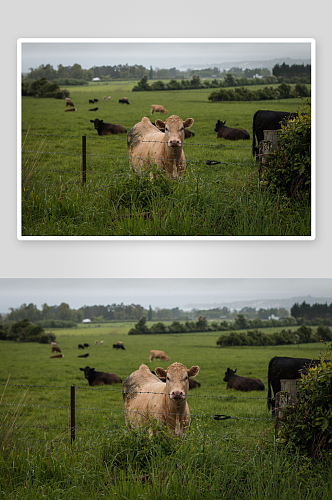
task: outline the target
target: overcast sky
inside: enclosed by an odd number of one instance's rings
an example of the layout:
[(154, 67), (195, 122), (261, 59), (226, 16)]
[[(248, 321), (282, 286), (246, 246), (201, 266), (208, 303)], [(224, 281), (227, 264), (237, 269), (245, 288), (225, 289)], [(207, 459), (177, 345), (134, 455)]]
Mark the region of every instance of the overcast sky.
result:
[(202, 64), (208, 67), (215, 63), (232, 62), (250, 60), (256, 61), (280, 58), (296, 58), (311, 59), (310, 44), (304, 42), (298, 43), (295, 38), (292, 43), (281, 42), (277, 39), (273, 42), (260, 41), (253, 43), (239, 41), (235, 43), (223, 42), (210, 43), (209, 38), (199, 42), (182, 42), (167, 43), (163, 42), (159, 43), (154, 39), (153, 43), (137, 42), (131, 43), (129, 38), (127, 43), (119, 42), (109, 43), (96, 39), (78, 43), (74, 41), (65, 43), (60, 41), (54, 44), (54, 40), (47, 42), (43, 39), (32, 42), (22, 39), (22, 72), (28, 72), (29, 68), (37, 68), (42, 64), (51, 64), (55, 70), (60, 63), (64, 66), (71, 66), (76, 63), (80, 64), (84, 70), (96, 66), (113, 66), (118, 64), (141, 65), (147, 68), (152, 67), (167, 68), (188, 65)]
[(242, 300), (291, 298), (297, 296), (332, 297), (332, 279), (327, 278), (277, 279), (242, 279), (238, 278), (228, 279), (202, 279), (196, 278), (180, 279), (146, 279), (142, 278), (130, 279), (88, 279), (84, 278), (70, 279), (46, 279), (16, 278), (12, 279), (0, 279), (0, 313), (7, 313), (9, 307), (17, 308), (24, 303), (33, 303), (40, 309), (42, 304), (55, 305), (65, 302), (73, 309), (86, 305), (106, 305), (114, 303), (139, 304), (147, 308), (151, 304), (152, 308), (175, 307), (185, 308), (189, 304), (209, 304)]

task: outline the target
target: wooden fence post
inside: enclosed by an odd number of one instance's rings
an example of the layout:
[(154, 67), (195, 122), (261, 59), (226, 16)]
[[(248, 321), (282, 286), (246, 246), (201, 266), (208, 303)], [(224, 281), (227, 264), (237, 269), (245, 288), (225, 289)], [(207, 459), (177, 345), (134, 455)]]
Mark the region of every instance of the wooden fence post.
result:
[(71, 431), (71, 445), (75, 439), (75, 386), (71, 386), (71, 421), (70, 425)]
[(291, 405), (297, 401), (297, 379), (280, 379), (281, 387), (281, 391), (276, 393), (275, 402), (275, 414), (278, 419), (278, 423), (276, 427), (276, 435), (279, 431), (281, 426), (281, 421), (282, 417), (283, 409), (290, 405)]
[(277, 150), (278, 148), (278, 130), (264, 130), (264, 140), (259, 142), (259, 160), (261, 164), (259, 171), (259, 180), (261, 180), (261, 175), (263, 171), (265, 160), (266, 155)]
[(86, 137), (84, 134), (82, 137), (82, 184), (83, 186), (86, 182)]

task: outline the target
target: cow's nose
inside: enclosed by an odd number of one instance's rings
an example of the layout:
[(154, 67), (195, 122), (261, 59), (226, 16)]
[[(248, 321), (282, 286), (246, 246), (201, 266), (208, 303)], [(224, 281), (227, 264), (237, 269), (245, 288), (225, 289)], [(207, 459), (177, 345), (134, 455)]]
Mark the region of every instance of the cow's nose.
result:
[(183, 398), (184, 396), (184, 392), (180, 390), (173, 390), (175, 391), (171, 391), (171, 393), (170, 393), (173, 398)]
[(173, 139), (169, 141), (169, 145), (172, 146), (181, 146), (181, 141), (176, 139)]

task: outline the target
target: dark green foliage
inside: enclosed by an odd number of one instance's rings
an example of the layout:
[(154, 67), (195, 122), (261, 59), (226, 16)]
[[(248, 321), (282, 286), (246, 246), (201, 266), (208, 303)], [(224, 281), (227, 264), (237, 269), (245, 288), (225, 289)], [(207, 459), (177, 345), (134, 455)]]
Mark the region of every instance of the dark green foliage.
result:
[(58, 84), (54, 82), (50, 82), (44, 77), (27, 84), (26, 80), (22, 82), (22, 96), (44, 97), (62, 99), (69, 96), (69, 92), (65, 89), (61, 90)]
[(279, 345), (289, 345), (313, 343), (323, 341), (328, 341), (332, 340), (332, 332), (328, 326), (321, 325), (317, 328), (317, 332), (314, 333), (313, 329), (305, 325), (303, 325), (295, 331), (288, 329), (283, 329), (279, 332), (268, 334), (265, 333), (260, 330), (247, 331), (246, 333), (239, 333), (231, 331), (229, 334), (224, 334), (220, 336), (216, 343), (222, 347), (231, 346), (256, 346)]
[(51, 320), (41, 320), (36, 322), (36, 324), (37, 324), (44, 328), (73, 328), (77, 327), (77, 323), (73, 321), (57, 320), (49, 319)]
[(44, 330), (41, 326), (36, 324), (32, 324), (29, 319), (23, 319), (7, 327), (2, 325), (0, 327), (0, 340), (6, 340), (22, 342), (30, 342), (49, 343), (55, 340), (55, 335), (51, 333), (46, 334)]
[(280, 192), (283, 195), (293, 199), (310, 199), (311, 177), (311, 111), (309, 103), (305, 101), (297, 117), (288, 121), (278, 134), (279, 135), (278, 150), (268, 155), (265, 161), (261, 184), (266, 185), (272, 190)]
[[(62, 78), (54, 80), (53, 80), (57, 85), (62, 86), (66, 85), (69, 86), (83, 86), (88, 85), (88, 82), (87, 81), (82, 79), (68, 78)], [(67, 90), (68, 94), (69, 96), (69, 92)]]
[(168, 328), (161, 322), (156, 323), (149, 328), (147, 327), (146, 322), (146, 317), (142, 316), (138, 323), (128, 332), (128, 335), (151, 334), (158, 334), (179, 333), (196, 332), (200, 332), (205, 331), (209, 329), (207, 319), (203, 316), (201, 314), (196, 322), (192, 321), (186, 321), (185, 326), (179, 322), (175, 321)]
[[(255, 101), (266, 100), (285, 99), (297, 97), (306, 97), (310, 95), (310, 92), (304, 84), (297, 84), (293, 90), (290, 85), (283, 83), (277, 87), (266, 87), (256, 90), (251, 90), (248, 88), (241, 86), (234, 89), (228, 89), (222, 88), (212, 92), (208, 98), (209, 100), (214, 102), (221, 101)], [(223, 86), (234, 86), (233, 80), (229, 80), (230, 83)]]
[(316, 303), (312, 305), (308, 304), (304, 301), (302, 304), (296, 303), (292, 306), (291, 311), (291, 315), (296, 318), (303, 318), (309, 320), (317, 318), (332, 318), (332, 302), (330, 305), (324, 304), (320, 304)]
[(151, 333), (150, 329), (147, 327), (146, 322), (147, 321), (146, 316), (143, 315), (135, 326), (135, 327), (131, 329), (128, 333), (128, 335), (135, 335), (146, 334)]
[(310, 79), (311, 75), (311, 64), (304, 65), (294, 64), (290, 66), (285, 63), (280, 64), (282, 65), (277, 64), (273, 67), (272, 72), (274, 76), (278, 77), (282, 77), (286, 79), (292, 79), (297, 78), (306, 77)]
[(325, 357), (321, 359), (320, 364), (316, 367), (310, 368), (308, 374), (302, 376), (301, 383), (298, 384), (298, 398), (296, 403), (288, 407), (283, 411), (282, 420), (282, 424), (278, 440), (282, 443), (286, 443), (290, 449), (296, 448), (300, 454), (316, 460), (332, 456), (332, 362), (325, 359), (331, 357), (331, 344)]

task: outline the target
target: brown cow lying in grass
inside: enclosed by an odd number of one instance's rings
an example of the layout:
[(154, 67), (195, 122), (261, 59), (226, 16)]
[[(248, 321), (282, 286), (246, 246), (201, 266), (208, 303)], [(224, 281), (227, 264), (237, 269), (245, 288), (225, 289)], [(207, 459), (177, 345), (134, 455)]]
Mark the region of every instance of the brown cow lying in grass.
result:
[(84, 368), (80, 368), (80, 370), (84, 372), (84, 377), (88, 380), (89, 386), (101, 385), (117, 383), (122, 383), (122, 382), (121, 378), (117, 375), (112, 373), (98, 372), (93, 368), (89, 368), (88, 366)]
[[(199, 366), (193, 366), (188, 370), (183, 364), (175, 362), (166, 369), (158, 367), (154, 370), (158, 376), (153, 375), (147, 366), (143, 364), (139, 369), (128, 376), (123, 385), (123, 396), (125, 415), (125, 420), (128, 427), (139, 428), (140, 424), (149, 425), (149, 420), (155, 419), (162, 423), (162, 425), (172, 433), (181, 437), (186, 434), (190, 425), (190, 416), (189, 407), (186, 399), (189, 389), (189, 377), (195, 377), (199, 371)], [(166, 383), (164, 383), (157, 377), (166, 378)]]
[(155, 350), (151, 350), (150, 352), (150, 356), (149, 360), (151, 363), (153, 359), (156, 358), (167, 361), (170, 361), (170, 359), (164, 351)]
[(236, 370), (234, 371), (228, 368), (225, 374), (224, 380), (227, 384), (226, 389), (233, 389), (243, 391), (264, 390), (265, 388), (263, 382), (259, 379), (255, 379), (247, 377), (242, 377), (235, 374)]
[(163, 133), (155, 127), (147, 117), (144, 118), (130, 129), (127, 138), (127, 142), (129, 157), (129, 163), (132, 169), (139, 172), (143, 169), (148, 169), (154, 165), (161, 167), (161, 170), (166, 172), (168, 176), (177, 179), (182, 176), (186, 168), (185, 156), (183, 150), (183, 145), (185, 134), (184, 130), (191, 127), (194, 121), (192, 118), (188, 118), (184, 121), (178, 116), (172, 114), (165, 122), (160, 119), (155, 121), (156, 126), (161, 130), (165, 129), (165, 133)]

